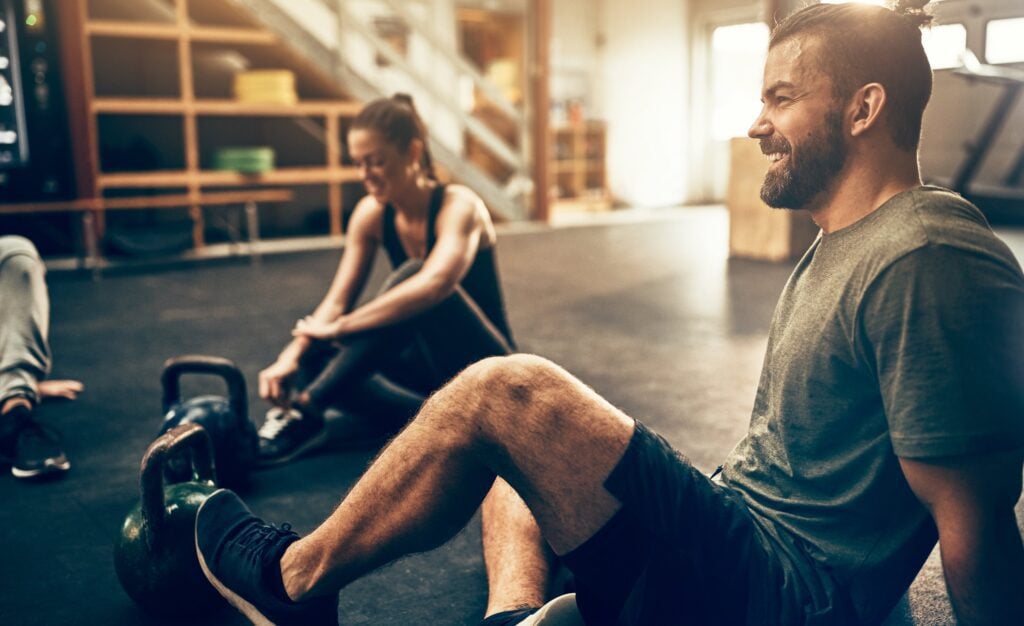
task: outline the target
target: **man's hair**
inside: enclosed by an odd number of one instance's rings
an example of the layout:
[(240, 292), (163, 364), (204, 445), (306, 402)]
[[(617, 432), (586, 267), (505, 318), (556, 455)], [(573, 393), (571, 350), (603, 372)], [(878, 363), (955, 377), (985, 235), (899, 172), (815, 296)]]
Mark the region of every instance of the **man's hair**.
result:
[(856, 3), (811, 5), (794, 13), (776, 26), (771, 35), (769, 48), (798, 37), (809, 37), (817, 40), (816, 66), (833, 80), (833, 96), (844, 100), (865, 84), (876, 82), (883, 86), (887, 95), (887, 124), (894, 143), (903, 150), (915, 151), (919, 142), (923, 112), (931, 94), (932, 72), (921, 41), (921, 27), (929, 25), (933, 17), (922, 10), (929, 0), (897, 0), (893, 9)]

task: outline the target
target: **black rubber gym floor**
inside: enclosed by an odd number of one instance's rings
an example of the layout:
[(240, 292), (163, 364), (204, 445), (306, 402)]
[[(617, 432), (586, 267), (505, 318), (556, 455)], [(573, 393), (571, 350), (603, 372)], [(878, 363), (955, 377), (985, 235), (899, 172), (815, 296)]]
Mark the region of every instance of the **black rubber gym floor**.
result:
[[(257, 267), (244, 260), (166, 269), (107, 273), (99, 283), (84, 275), (50, 272), (55, 377), (80, 378), (87, 389), (77, 402), (45, 404), (40, 415), (63, 433), (73, 469), (63, 481), (27, 485), (4, 473), (0, 483), (0, 624), (241, 624), (243, 620), (230, 610), (178, 621), (157, 619), (139, 610), (120, 589), (112, 564), (112, 544), (126, 513), (138, 499), (138, 463), (161, 420), (159, 375), (164, 359), (175, 354), (203, 352), (236, 360), (250, 382), (251, 416), (258, 423), (265, 408), (255, 399), (255, 376), (288, 340), (290, 327), (319, 301), (336, 266), (338, 250), (265, 257)], [(743, 434), (753, 399), (772, 308), (791, 265), (727, 260), (727, 216), (722, 209), (687, 209), (661, 212), (657, 219), (559, 229), (512, 228), (503, 232), (498, 253), (512, 326), (522, 349), (554, 359), (629, 413), (661, 431), (701, 469), (712, 470)], [(477, 521), (448, 545), (431, 553), (409, 557), (345, 589), (340, 596), (340, 624), (475, 624), (482, 617), (486, 593)], [(377, 450), (346, 451), (334, 440), (326, 450), (288, 465), (258, 472), (244, 496), (256, 512), (274, 523), (289, 522), (303, 534), (328, 515), (372, 459)], [(952, 624), (935, 556), (886, 624)], [(1004, 232), (1019, 257), (1024, 257), (1024, 230)], [(383, 277), (384, 265), (379, 261), (375, 279)], [(169, 595), (168, 603), (188, 602)]]

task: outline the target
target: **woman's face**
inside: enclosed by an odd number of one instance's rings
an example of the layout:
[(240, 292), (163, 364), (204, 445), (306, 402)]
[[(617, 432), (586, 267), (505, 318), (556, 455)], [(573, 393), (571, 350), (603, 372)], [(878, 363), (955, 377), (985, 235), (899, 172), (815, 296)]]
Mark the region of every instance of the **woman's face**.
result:
[(415, 160), (411, 159), (412, 146), (404, 153), (380, 136), (378, 132), (368, 129), (358, 128), (350, 131), (348, 135), (349, 153), (359, 171), (360, 177), (363, 182), (367, 192), (380, 202), (387, 202), (416, 179)]

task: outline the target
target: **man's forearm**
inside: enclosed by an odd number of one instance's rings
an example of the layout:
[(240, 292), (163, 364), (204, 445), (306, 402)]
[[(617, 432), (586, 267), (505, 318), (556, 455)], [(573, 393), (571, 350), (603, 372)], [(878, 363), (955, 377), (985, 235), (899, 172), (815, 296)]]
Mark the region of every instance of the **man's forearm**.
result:
[(1024, 624), (1024, 596), (1021, 592), (1021, 581), (1024, 576), (1024, 549), (1016, 520), (1011, 512), (1002, 517), (985, 532), (979, 534), (980, 541), (972, 546), (963, 545), (948, 550), (940, 543), (946, 579), (952, 603), (960, 623), (966, 626), (1001, 624)]

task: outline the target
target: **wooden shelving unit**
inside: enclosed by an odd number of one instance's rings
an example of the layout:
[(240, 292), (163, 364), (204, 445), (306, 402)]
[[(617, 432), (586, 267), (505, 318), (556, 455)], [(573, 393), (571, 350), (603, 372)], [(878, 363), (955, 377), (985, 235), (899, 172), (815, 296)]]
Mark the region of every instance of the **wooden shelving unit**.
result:
[(611, 200), (607, 185), (606, 160), (606, 127), (602, 121), (588, 121), (580, 123), (553, 127), (551, 131), (551, 158), (549, 162), (549, 176), (552, 186), (552, 210), (587, 210), (592, 211), (607, 210), (611, 208)]
[[(289, 194), (262, 193), (275, 187), (326, 185), (330, 236), (342, 235), (342, 184), (358, 182), (358, 171), (343, 164), (341, 138), (344, 121), (357, 115), (359, 103), (337, 99), (304, 100), (294, 105), (249, 104), (228, 99), (201, 98), (196, 96), (194, 43), (228, 49), (234, 46), (279, 46), (278, 36), (262, 28), (196, 24), (189, 9), (208, 11), (208, 0), (169, 0), (174, 12), (172, 21), (160, 22), (90, 16), (90, 0), (68, 0), (67, 14), (62, 17), (62, 33), (66, 48), (80, 53), (67, 55), (69, 85), (79, 96), (68, 107), (78, 109), (70, 115), (76, 147), (76, 172), (80, 199), (72, 203), (75, 210), (92, 212), (97, 237), (103, 233), (105, 210), (120, 207), (186, 206), (193, 225), (193, 244), (196, 249), (205, 246), (203, 205), (221, 203), (226, 197), (245, 203), (247, 195), (269, 201), (282, 201)], [(202, 168), (200, 119), (208, 117), (233, 117), (258, 119), (313, 118), (323, 129), (323, 155), (315, 165), (288, 165), (257, 175)], [(173, 46), (176, 68), (161, 68), (177, 74), (176, 94), (113, 96), (96, 93), (95, 45), (102, 40), (132, 42), (118, 45), (162, 46), (169, 54)], [(103, 171), (99, 119), (127, 119), (131, 116), (169, 118), (180, 133), (174, 132), (183, 152), (168, 169), (145, 169), (141, 171)], [(138, 196), (126, 198), (123, 190)], [(202, 148), (217, 147), (213, 141)], [(97, 244), (86, 241), (86, 249)], [(173, 198), (168, 203), (158, 198)]]

